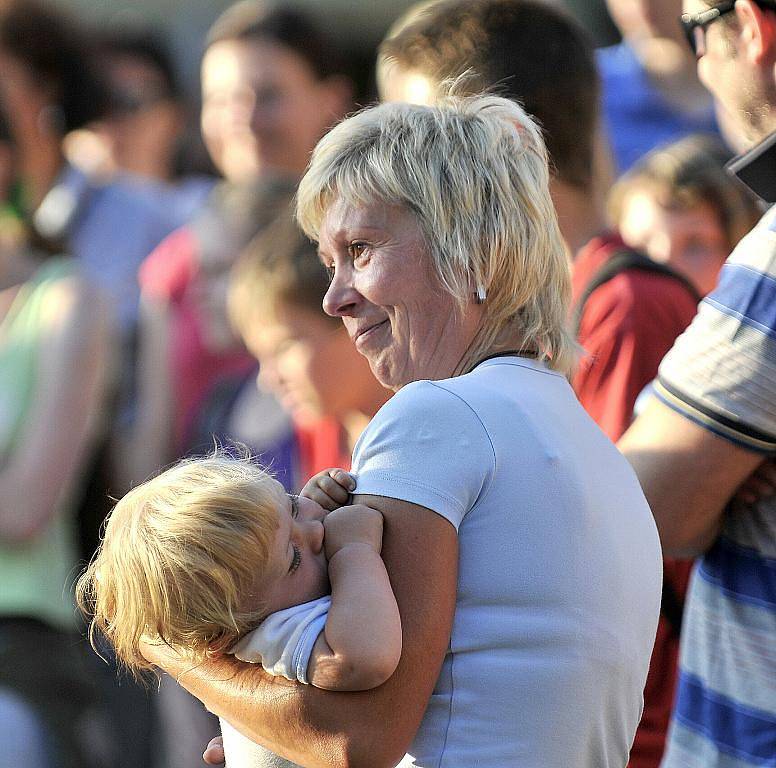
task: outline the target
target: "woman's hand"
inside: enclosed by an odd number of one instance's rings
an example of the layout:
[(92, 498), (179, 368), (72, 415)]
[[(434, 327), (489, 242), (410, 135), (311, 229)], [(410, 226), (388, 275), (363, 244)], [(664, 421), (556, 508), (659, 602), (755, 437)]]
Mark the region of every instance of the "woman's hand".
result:
[(203, 753), (203, 760), (206, 764), (219, 766), (224, 764), (225, 760), (225, 757), (223, 745), (223, 738), (219, 736), (212, 739), (208, 744)]
[(325, 509), (331, 512), (348, 503), (351, 492), (355, 489), (356, 485), (354, 477), (343, 469), (337, 468), (329, 468), (313, 476), (305, 485), (299, 495), (313, 500)]
[(383, 517), (379, 511), (360, 504), (341, 507), (327, 515), (323, 522), (325, 531), (324, 542), (326, 558), (331, 561), (337, 553), (348, 545), (357, 544), (367, 544), (379, 555), (382, 549)]

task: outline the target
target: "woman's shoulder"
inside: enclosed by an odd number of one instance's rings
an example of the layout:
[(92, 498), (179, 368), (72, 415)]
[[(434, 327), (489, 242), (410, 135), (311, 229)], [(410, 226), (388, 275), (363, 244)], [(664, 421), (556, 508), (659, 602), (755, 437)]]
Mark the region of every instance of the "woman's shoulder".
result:
[(381, 408), (370, 422), (357, 444), (354, 459), (361, 449), (378, 445), (386, 446), (392, 443), (407, 445), (432, 442), (441, 447), (450, 440), (457, 440), (461, 434), (466, 434), (471, 441), (482, 440), (485, 446), (490, 442), (485, 428), (469, 396), (469, 388), (461, 385), (460, 379), (448, 379), (439, 381), (422, 380), (408, 384), (391, 397)]
[(446, 379), (438, 381), (426, 380), (419, 380), (406, 385), (391, 397), (381, 408), (375, 418), (382, 417), (387, 418), (410, 414), (421, 417), (430, 413), (465, 408), (469, 408), (467, 401), (466, 386), (462, 386), (461, 379)]

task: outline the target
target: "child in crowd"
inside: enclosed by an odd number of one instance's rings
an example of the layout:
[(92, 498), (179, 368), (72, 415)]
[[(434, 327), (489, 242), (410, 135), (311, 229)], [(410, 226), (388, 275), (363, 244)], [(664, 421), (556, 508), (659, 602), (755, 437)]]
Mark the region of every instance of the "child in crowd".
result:
[(716, 287), (718, 275), (727, 257), (744, 234), (751, 230), (761, 214), (756, 198), (726, 172), (724, 166), (730, 155), (716, 138), (705, 135), (693, 135), (652, 151), (635, 164), (613, 187), (609, 201), (610, 219), (628, 246), (642, 250), (655, 261), (667, 264), (689, 281), (701, 297)]
[[(355, 483), (344, 470), (328, 470), (310, 479), (299, 497), (286, 494), (280, 484), (248, 457), (232, 457), (219, 450), (208, 457), (183, 460), (125, 495), (110, 514), (100, 548), (75, 588), (80, 608), (92, 617), (90, 632), (101, 631), (112, 644), (120, 661), (136, 674), (152, 668), (142, 655), (141, 641), (168, 644), (196, 665), (211, 656), (230, 652), (243, 661), (261, 663), (268, 673), (331, 690), (362, 690), (378, 686), (393, 674), (401, 653), (400, 615), (381, 556), (382, 514), (362, 505), (344, 505)], [(230, 727), (222, 721), (228, 761), (230, 756)]]

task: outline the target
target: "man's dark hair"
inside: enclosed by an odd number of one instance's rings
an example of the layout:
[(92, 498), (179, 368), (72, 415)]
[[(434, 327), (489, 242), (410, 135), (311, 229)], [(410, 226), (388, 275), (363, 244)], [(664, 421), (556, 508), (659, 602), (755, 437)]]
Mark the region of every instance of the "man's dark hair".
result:
[(268, 40), (288, 47), (309, 64), (312, 70), (319, 79), (344, 73), (343, 66), (334, 46), (320, 27), (311, 17), (298, 9), (277, 5), (269, 0), (242, 0), (226, 10), (212, 25), (206, 39), (206, 49), (218, 42), (233, 41)]
[(80, 127), (102, 115), (105, 105), (105, 90), (96, 73), (87, 38), (75, 21), (52, 3), (35, 0), (6, 0), (0, 3), (0, 48), (30, 71), (37, 82), (51, 89), (55, 106), (61, 110), (61, 134)]
[(414, 70), (438, 82), (472, 72), (465, 88), (474, 91), (490, 90), (518, 101), (541, 124), (555, 174), (565, 182), (584, 189), (590, 188), (593, 177), (593, 158), (598, 118), (599, 84), (592, 43), (580, 25), (567, 12), (535, 0), (441, 0), (425, 8), (405, 26), (381, 43), (380, 56), (406, 70)]

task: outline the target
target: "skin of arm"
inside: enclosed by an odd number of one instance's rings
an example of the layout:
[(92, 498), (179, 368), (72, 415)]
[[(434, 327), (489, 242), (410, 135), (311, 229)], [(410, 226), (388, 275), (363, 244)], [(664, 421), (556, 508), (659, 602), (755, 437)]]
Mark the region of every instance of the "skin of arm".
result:
[(44, 321), (46, 334), (41, 346), (36, 385), (28, 417), (16, 448), (0, 469), (0, 540), (17, 544), (34, 538), (44, 529), (57, 511), (60, 500), (72, 487), (101, 415), (111, 366), (111, 330), (105, 303), (94, 291), (77, 278), (70, 277), (61, 279), (47, 297)]
[(419, 726), (436, 681), (448, 646), (455, 606), (457, 578), (458, 544), (456, 531), (447, 520), (425, 508), (386, 497), (356, 496), (353, 501), (381, 511), (384, 519), (383, 557), (400, 613), (403, 636), (401, 657), (396, 671), (385, 684), (368, 691), (352, 693), (331, 692), (268, 676), (259, 665), (244, 664), (231, 658), (218, 658), (194, 669), (171, 650), (147, 644), (142, 651), (151, 662), (165, 669), (212, 711), (227, 720), (250, 739), (295, 762), (307, 766), (341, 766), (375, 768), (395, 766), (405, 754)]
[(727, 504), (743, 481), (763, 462), (763, 456), (740, 447), (716, 435), (673, 410), (653, 396), (642, 414), (619, 441), (618, 446), (635, 470), (655, 518), (665, 554), (674, 557), (691, 557), (705, 552), (718, 536)]
[(325, 627), (315, 644), (308, 667), (308, 679), (312, 685), (329, 690), (354, 691), (378, 687), (390, 678), (398, 665), (401, 654), (401, 622), (398, 608), (384, 564), (380, 555), (383, 522), (382, 514), (368, 507), (355, 505), (342, 507), (325, 517), (325, 542), (332, 593), (331, 604)]

